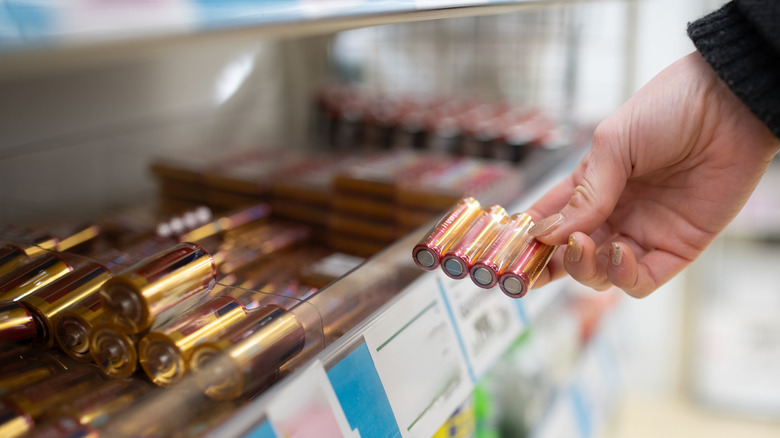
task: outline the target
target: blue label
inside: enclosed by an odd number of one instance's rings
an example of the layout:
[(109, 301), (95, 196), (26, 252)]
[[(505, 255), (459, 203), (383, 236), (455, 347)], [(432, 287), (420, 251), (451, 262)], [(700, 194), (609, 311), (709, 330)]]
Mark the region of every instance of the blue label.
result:
[(273, 429), (271, 425), (268, 421), (264, 421), (260, 425), (245, 435), (245, 438), (277, 438), (277, 436)]
[(378, 437), (401, 437), (400, 431), (378, 374), (366, 344), (363, 343), (326, 373), (328, 376), (352, 430), (358, 429), (361, 438)]

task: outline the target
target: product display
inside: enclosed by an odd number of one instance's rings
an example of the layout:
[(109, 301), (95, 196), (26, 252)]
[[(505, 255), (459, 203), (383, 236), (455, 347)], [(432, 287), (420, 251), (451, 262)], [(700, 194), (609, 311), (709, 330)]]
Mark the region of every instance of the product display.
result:
[(412, 256), (417, 266), (427, 270), (433, 270), (440, 266), (445, 274), (454, 279), (462, 279), (468, 275), (477, 286), (488, 289), (498, 284), (506, 295), (517, 298), (525, 295), (544, 269), (557, 248), (553, 245), (545, 245), (527, 234), (533, 222), (527, 214), (519, 213), (509, 217), (503, 207), (495, 205), (482, 209), (478, 201), (472, 198), (464, 198), (456, 204), (412, 250)]
[(33, 344), (41, 344), (47, 347), (53, 347), (55, 338), (55, 325), (60, 314), (65, 310), (71, 308), (75, 304), (97, 295), (100, 288), (112, 275), (107, 268), (97, 263), (90, 262), (78, 268), (69, 274), (21, 299), (21, 304), (25, 305), (32, 313), (36, 321), (36, 326), (41, 327), (41, 334)]
[(148, 258), (111, 279), (104, 284), (100, 293), (106, 308), (116, 324), (125, 328), (129, 333), (136, 334), (148, 329), (159, 318), (163, 321), (168, 319), (177, 310), (177, 306), (188, 300), (193, 300), (206, 294), (216, 283), (216, 267), (211, 255), (198, 245), (186, 242)]
[(31, 431), (42, 418), (44, 414), (82, 394), (89, 393), (106, 381), (97, 368), (89, 365), (80, 365), (71, 369), (17, 390), (4, 397), (0, 404), (0, 435), (9, 438), (19, 437)]
[(247, 311), (237, 299), (229, 296), (218, 296), (200, 305), (196, 306), (184, 314), (154, 329), (144, 336), (138, 344), (138, 353), (140, 364), (144, 371), (155, 384), (162, 386), (168, 386), (175, 383), (185, 375), (189, 368), (188, 362), (190, 353), (199, 344), (221, 336), (247, 315)]
[(279, 367), (288, 359), (302, 350), (305, 342), (305, 330), (293, 313), (274, 306), (267, 306), (255, 310), (218, 341), (199, 345), (191, 354), (190, 365), (195, 371), (196, 381), (208, 396), (218, 400), (230, 400), (251, 392), (258, 391), (278, 377)]

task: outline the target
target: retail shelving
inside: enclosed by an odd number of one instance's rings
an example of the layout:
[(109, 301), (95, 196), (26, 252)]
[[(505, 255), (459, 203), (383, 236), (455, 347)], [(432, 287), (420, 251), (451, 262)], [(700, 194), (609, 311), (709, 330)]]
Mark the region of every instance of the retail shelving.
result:
[[(411, 261), (410, 249), (426, 230), (426, 226), (403, 238), (329, 286), (304, 304), (309, 314), (328, 308), (333, 297), (369, 296), (376, 287), (393, 290), (389, 302), (375, 303), (370, 315), (338, 339), (323, 338), (318, 353), (257, 398), (240, 407), (209, 435), (271, 437), (300, 434), (299, 415), (308, 415), (310, 427), (333, 427), (318, 430), (320, 436), (431, 436), (474, 389), (475, 384), (545, 308), (562, 287), (557, 283), (533, 292), (522, 300), (511, 300), (497, 290), (483, 291), (464, 281), (452, 281), (438, 272), (421, 273)], [(159, 9), (151, 10), (147, 3), (64, 2), (60, 4), (8, 0), (0, 14), (0, 79), (16, 80), (27, 75), (130, 59), (163, 49), (192, 48), (206, 42), (225, 41), (242, 44), (261, 38), (295, 38), (366, 26), (501, 13), (568, 2), (549, 0), (495, 0), (475, 1), (439, 0), (269, 1), (187, 1), (155, 3)], [(121, 432), (131, 437), (145, 421), (163, 421), (170, 413), (164, 406), (195, 404), (198, 397), (184, 389), (169, 392), (148, 405), (162, 407), (151, 420), (149, 409), (131, 410), (111, 423), (129, 426)], [(556, 155), (557, 167), (546, 161), (547, 177), (533, 182), (533, 188), (507, 210), (521, 211), (572, 168), (578, 156), (565, 151)], [(578, 432), (584, 436), (583, 427), (583, 409), (571, 421), (580, 422)], [(571, 390), (559, 399), (574, 404)], [(594, 355), (582, 360), (589, 364)]]

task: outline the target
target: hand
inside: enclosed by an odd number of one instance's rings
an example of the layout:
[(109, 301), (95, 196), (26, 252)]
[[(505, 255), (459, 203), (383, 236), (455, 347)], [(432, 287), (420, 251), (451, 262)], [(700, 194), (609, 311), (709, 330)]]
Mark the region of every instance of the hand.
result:
[(679, 60), (660, 73), (596, 129), (591, 150), (570, 176), (550, 191), (527, 211), (532, 217), (539, 220), (530, 232), (544, 243), (568, 246), (565, 251), (559, 250), (535, 285), (541, 285), (568, 272), (576, 280), (595, 289), (602, 290), (614, 285), (637, 298), (647, 296), (692, 262), (741, 210), (780, 147), (780, 143), (716, 75), (699, 53), (695, 52)]

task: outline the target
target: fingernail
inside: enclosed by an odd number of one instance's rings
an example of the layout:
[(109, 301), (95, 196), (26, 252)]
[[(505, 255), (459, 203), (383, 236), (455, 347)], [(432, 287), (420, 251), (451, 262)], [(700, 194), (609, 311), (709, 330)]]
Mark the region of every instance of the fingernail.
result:
[(612, 242), (610, 249), (610, 254), (609, 252), (611, 264), (616, 267), (620, 266), (623, 257), (622, 250), (620, 246), (617, 242)]
[(569, 262), (573, 263), (577, 263), (581, 260), (583, 248), (579, 241), (578, 242), (573, 234), (569, 236), (566, 253), (566, 256)]
[(536, 237), (548, 234), (554, 231), (563, 221), (563, 216), (560, 212), (556, 214), (548, 217), (540, 221), (530, 228), (528, 232), (530, 235)]

